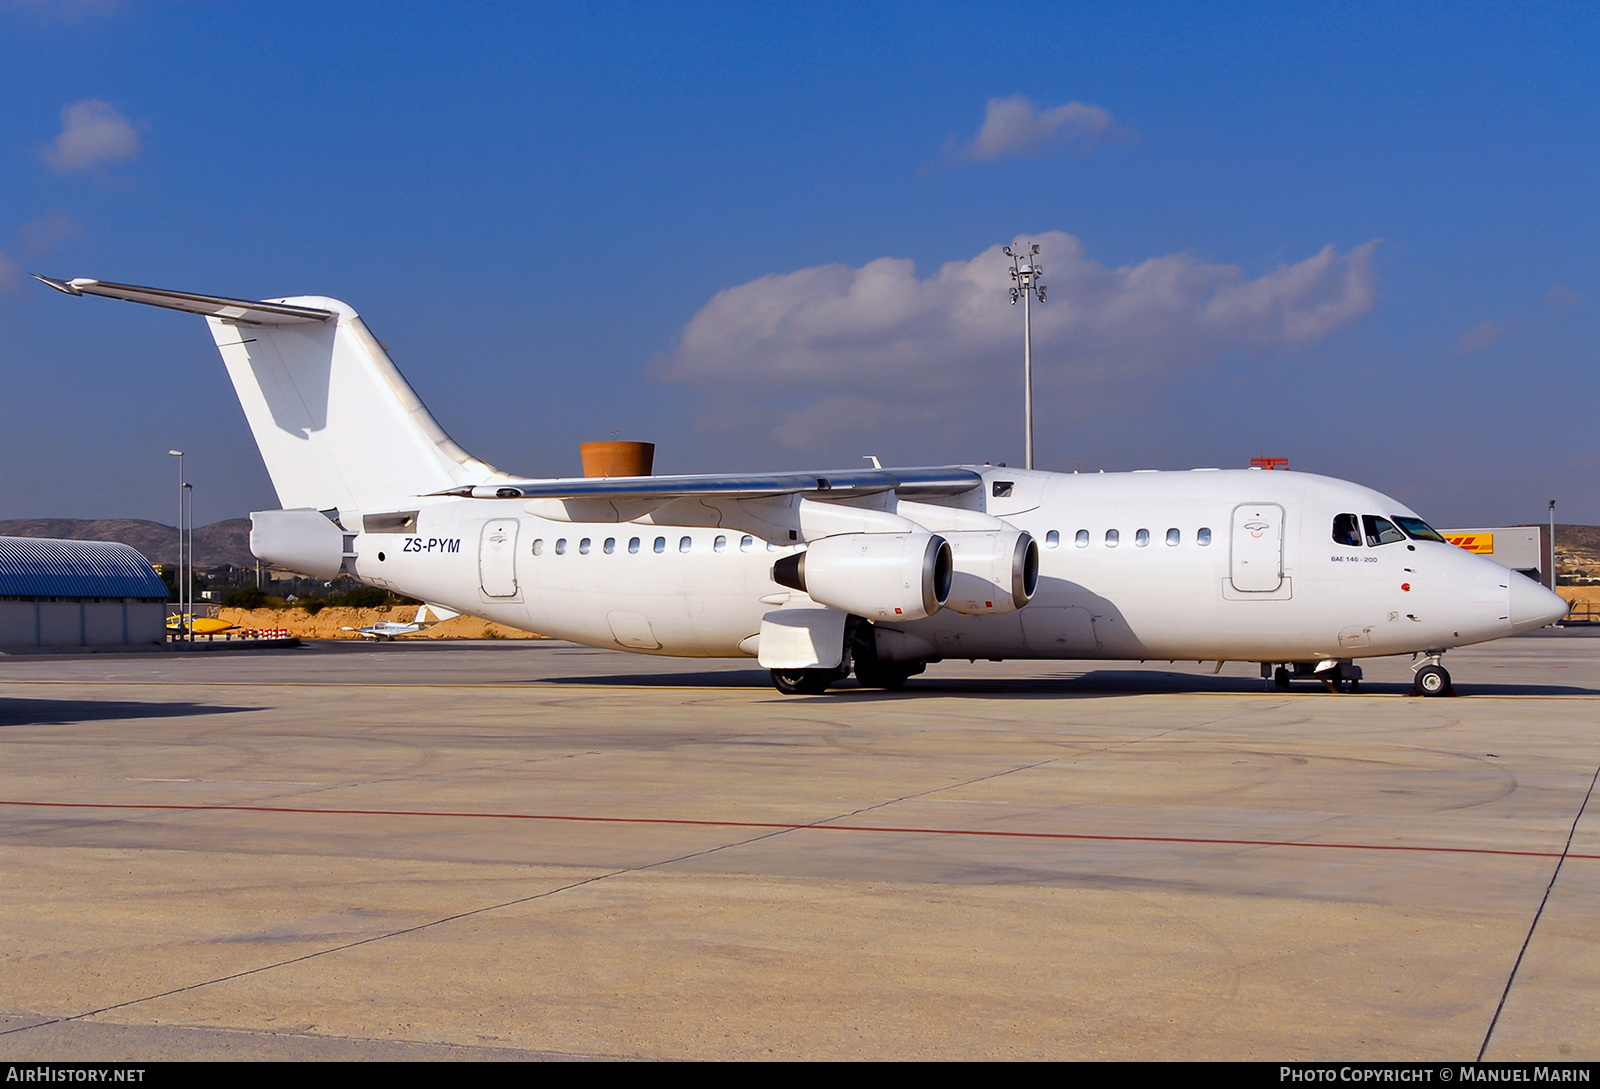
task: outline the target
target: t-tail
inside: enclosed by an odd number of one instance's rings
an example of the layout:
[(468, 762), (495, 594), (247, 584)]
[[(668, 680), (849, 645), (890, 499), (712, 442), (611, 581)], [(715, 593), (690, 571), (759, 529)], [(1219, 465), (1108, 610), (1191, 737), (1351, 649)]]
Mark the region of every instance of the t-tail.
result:
[(250, 301), (82, 279), (64, 281), (38, 276), (45, 284), (72, 295), (97, 295), (205, 315), (283, 508), (330, 512), (384, 509), (412, 496), (489, 483), (504, 476), (493, 467), (467, 453), (443, 431), (355, 311), (342, 301), (316, 296)]

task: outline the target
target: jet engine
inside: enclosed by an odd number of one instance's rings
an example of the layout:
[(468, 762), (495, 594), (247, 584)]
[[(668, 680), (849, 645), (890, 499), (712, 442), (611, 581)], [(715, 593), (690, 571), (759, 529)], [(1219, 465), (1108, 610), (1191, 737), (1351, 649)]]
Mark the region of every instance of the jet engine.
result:
[(1023, 607), (1032, 597), (1037, 585), (1039, 566), (1038, 545), (1027, 531), (1008, 528), (997, 531), (954, 531), (944, 534), (952, 548), (954, 572), (947, 606), (959, 613), (970, 615), (1010, 612)]
[(916, 620), (937, 613), (950, 595), (953, 565), (951, 547), (943, 537), (925, 532), (905, 533), (855, 533), (830, 536), (812, 542), (804, 552), (789, 556), (774, 564), (772, 577), (778, 584), (808, 593), (814, 601), (870, 619)]

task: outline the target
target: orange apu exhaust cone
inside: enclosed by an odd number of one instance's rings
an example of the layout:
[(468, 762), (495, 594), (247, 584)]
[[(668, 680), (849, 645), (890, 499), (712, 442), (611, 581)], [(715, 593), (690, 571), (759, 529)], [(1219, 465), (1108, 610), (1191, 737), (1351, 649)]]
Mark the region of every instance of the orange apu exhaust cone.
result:
[(655, 447), (653, 443), (625, 441), (584, 442), (580, 447), (584, 477), (617, 477), (650, 476), (653, 470), (653, 459)]

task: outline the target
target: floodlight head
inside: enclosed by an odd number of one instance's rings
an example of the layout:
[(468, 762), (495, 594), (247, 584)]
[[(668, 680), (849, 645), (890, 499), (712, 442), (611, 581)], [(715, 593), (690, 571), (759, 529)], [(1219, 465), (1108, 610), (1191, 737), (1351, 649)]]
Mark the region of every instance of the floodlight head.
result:
[(170, 457), (171, 456), (179, 457), (183, 456), (183, 451), (174, 449), (168, 451)]

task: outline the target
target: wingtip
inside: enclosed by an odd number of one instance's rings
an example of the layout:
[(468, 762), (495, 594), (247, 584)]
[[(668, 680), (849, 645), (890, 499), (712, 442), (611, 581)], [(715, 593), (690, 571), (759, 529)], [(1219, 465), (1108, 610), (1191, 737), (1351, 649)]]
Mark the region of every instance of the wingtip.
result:
[[(50, 278), (36, 273), (31, 275), (35, 279), (54, 289), (70, 295), (81, 296), (82, 292), (76, 285), (77, 281), (67, 281)], [(84, 281), (90, 283), (95, 281)]]

